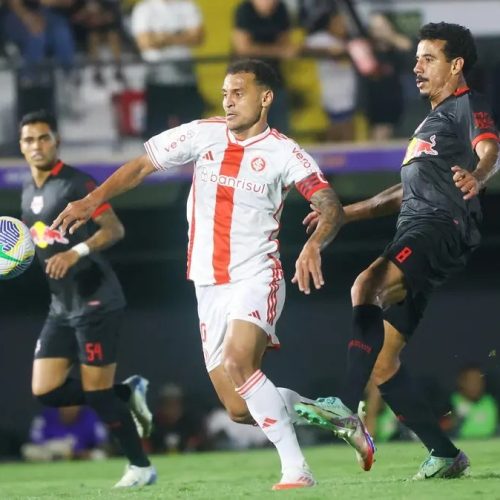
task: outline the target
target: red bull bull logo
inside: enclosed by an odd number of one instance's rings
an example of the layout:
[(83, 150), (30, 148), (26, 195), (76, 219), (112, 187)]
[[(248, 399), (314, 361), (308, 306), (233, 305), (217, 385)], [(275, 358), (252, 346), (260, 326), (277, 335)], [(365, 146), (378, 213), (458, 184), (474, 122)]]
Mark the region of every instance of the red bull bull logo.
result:
[(425, 154), (425, 155), (434, 156), (438, 155), (438, 151), (434, 149), (436, 145), (436, 136), (434, 133), (429, 139), (431, 140), (427, 141), (416, 137), (412, 138), (409, 144), (404, 158), (402, 164), (405, 165), (412, 159), (420, 157)]
[(65, 244), (65, 245), (69, 243), (68, 239), (64, 237), (61, 231), (57, 229), (52, 229), (43, 222), (41, 221), (37, 221), (31, 226), (30, 230), (31, 236), (35, 245), (42, 249), (54, 244), (54, 243)]

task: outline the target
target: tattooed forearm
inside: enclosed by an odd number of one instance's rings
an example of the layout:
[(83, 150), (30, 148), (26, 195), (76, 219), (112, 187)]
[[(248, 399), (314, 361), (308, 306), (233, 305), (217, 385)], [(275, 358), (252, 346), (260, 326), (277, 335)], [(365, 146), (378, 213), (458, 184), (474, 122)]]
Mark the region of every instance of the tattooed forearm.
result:
[(344, 211), (340, 202), (335, 192), (330, 188), (325, 188), (313, 194), (310, 200), (313, 205), (317, 210), (319, 214), (319, 219), (315, 230), (309, 238), (308, 243), (316, 243), (321, 250), (332, 241), (344, 223), (345, 217)]

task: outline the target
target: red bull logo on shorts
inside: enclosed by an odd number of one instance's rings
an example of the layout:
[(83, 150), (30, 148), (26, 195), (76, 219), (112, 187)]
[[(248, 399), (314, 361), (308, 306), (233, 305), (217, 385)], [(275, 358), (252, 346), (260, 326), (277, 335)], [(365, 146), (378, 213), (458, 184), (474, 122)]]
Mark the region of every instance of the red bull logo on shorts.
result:
[(412, 159), (420, 157), (425, 154), (425, 155), (434, 156), (438, 155), (438, 151), (434, 149), (436, 145), (436, 136), (435, 134), (431, 136), (429, 141), (424, 140), (416, 137), (412, 138), (407, 148), (405, 156), (403, 160), (402, 165), (406, 165)]
[(30, 231), (34, 244), (40, 248), (47, 248), (48, 245), (52, 245), (55, 243), (63, 244), (65, 245), (69, 243), (68, 239), (64, 237), (61, 231), (57, 229), (52, 229), (43, 222), (41, 221), (37, 221), (31, 226)]

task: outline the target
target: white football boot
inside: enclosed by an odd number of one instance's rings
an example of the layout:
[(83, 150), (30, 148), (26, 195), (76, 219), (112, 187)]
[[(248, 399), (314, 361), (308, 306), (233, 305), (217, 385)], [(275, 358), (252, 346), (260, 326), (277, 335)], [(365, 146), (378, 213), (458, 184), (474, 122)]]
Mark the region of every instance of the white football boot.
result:
[(115, 484), (113, 488), (124, 488), (141, 487), (154, 484), (157, 479), (157, 473), (155, 468), (151, 465), (147, 467), (140, 467), (132, 465), (128, 465), (124, 474), (120, 481)]
[(145, 378), (139, 375), (134, 375), (121, 382), (124, 384), (128, 385), (131, 391), (130, 400), (129, 398), (128, 405), (137, 428), (139, 436), (143, 438), (149, 437), (152, 431), (153, 423), (153, 419), (152, 414), (148, 407), (146, 398), (149, 381)]

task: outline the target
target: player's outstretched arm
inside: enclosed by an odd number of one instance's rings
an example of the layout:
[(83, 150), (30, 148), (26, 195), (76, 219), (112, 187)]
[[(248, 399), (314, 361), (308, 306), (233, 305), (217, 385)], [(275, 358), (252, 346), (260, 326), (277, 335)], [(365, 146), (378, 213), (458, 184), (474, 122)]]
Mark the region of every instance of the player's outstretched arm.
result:
[(311, 276), (316, 289), (320, 289), (324, 284), (324, 280), (321, 267), (321, 250), (333, 240), (343, 224), (345, 218), (342, 206), (335, 192), (330, 188), (326, 188), (320, 190), (313, 194), (310, 201), (318, 210), (318, 219), (314, 230), (302, 250), (296, 262), (296, 272), (291, 282), (297, 283), (299, 290), (306, 294), (310, 294), (310, 280)]
[(145, 177), (156, 171), (156, 169), (147, 155), (143, 155), (126, 163), (117, 170), (101, 185), (82, 199), (69, 203), (53, 222), (51, 228), (56, 228), (60, 226), (64, 234), (68, 229), (71, 234), (88, 220), (94, 212), (103, 202), (132, 189), (141, 183)]
[[(343, 207), (345, 215), (345, 223), (374, 218), (390, 215), (399, 211), (401, 205), (403, 192), (401, 184), (397, 184), (366, 200), (349, 205)], [(312, 203), (311, 206), (312, 211), (304, 218), (303, 223), (306, 227), (306, 233), (311, 234), (315, 229), (319, 220), (319, 208)]]
[(48, 276), (53, 279), (61, 279), (65, 277), (69, 269), (75, 265), (80, 259), (91, 253), (98, 252), (111, 246), (124, 237), (125, 231), (123, 226), (111, 207), (104, 212), (93, 219), (99, 227), (97, 231), (89, 238), (85, 241), (64, 252), (60, 252), (47, 259), (46, 264), (45, 271)]
[(399, 183), (366, 200), (345, 206), (344, 209), (346, 216), (346, 223), (350, 222), (381, 217), (393, 214), (399, 212), (401, 206), (403, 194), (402, 184)]

